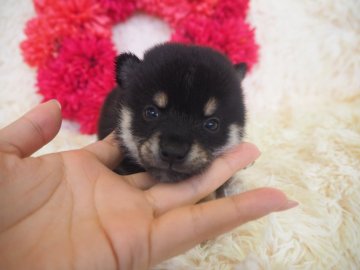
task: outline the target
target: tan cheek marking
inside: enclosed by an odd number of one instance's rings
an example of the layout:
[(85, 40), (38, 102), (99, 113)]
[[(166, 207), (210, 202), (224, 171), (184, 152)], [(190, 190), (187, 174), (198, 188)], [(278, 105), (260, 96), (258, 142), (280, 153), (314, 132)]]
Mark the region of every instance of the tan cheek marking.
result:
[(194, 142), (190, 150), (187, 158), (187, 162), (190, 163), (195, 166), (203, 165), (203, 164), (208, 162), (208, 157), (205, 150), (196, 142)]
[(153, 166), (156, 166), (157, 161), (158, 163), (159, 144), (159, 140), (160, 134), (161, 133), (157, 132), (149, 138), (146, 142), (141, 145), (140, 150), (140, 157), (144, 160), (149, 164)]
[(160, 108), (164, 108), (166, 107), (168, 102), (168, 98), (166, 94), (163, 92), (158, 92), (158, 94), (157, 92), (153, 98), (154, 103)]
[(132, 157), (136, 159), (137, 160), (139, 160), (139, 155), (137, 145), (137, 140), (135, 136), (131, 133), (132, 127), (133, 116), (131, 112), (131, 110), (124, 106), (123, 106), (120, 112), (121, 121), (120, 124), (121, 131), (120, 134), (121, 139), (126, 145)]
[(216, 111), (217, 107), (217, 102), (215, 98), (210, 98), (206, 104), (205, 103), (204, 110), (204, 115), (206, 116), (210, 116)]
[(230, 149), (238, 144), (242, 141), (244, 131), (243, 127), (240, 126), (236, 124), (231, 124), (229, 128), (228, 134), (228, 138), (226, 144), (215, 151), (215, 155), (219, 155)]

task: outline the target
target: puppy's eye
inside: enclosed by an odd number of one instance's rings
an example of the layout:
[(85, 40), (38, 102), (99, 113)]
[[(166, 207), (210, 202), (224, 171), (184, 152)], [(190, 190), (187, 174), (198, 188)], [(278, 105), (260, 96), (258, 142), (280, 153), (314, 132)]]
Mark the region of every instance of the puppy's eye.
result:
[(157, 108), (153, 106), (149, 106), (145, 107), (145, 108), (143, 112), (143, 115), (146, 121), (147, 120), (153, 120), (159, 117), (160, 114)]
[(211, 118), (205, 121), (203, 127), (204, 125), (204, 128), (210, 131), (216, 131), (219, 127), (219, 120), (215, 118)]

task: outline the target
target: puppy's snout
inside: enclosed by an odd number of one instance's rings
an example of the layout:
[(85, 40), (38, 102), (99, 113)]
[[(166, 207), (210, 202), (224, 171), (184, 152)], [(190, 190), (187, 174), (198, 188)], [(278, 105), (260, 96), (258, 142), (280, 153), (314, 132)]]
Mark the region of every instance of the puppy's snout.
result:
[(185, 142), (179, 142), (166, 140), (162, 140), (160, 143), (159, 155), (162, 160), (169, 163), (170, 164), (182, 162), (184, 161), (188, 153), (190, 148), (190, 144)]

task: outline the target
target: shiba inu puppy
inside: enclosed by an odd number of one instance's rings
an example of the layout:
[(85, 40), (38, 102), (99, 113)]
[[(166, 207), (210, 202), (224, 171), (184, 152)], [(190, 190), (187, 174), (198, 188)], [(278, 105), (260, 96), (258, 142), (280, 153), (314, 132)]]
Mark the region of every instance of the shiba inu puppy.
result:
[(206, 47), (168, 43), (156, 46), (145, 53), (143, 60), (130, 53), (121, 54), (116, 60), (116, 77), (117, 87), (109, 94), (104, 103), (99, 123), (98, 136), (101, 140), (114, 130), (121, 147), (126, 156), (115, 171), (121, 174), (128, 174), (142, 171), (146, 171), (161, 182), (175, 182), (180, 181), (202, 172), (209, 166), (214, 159), (230, 148), (240, 143), (243, 137), (245, 121), (245, 109), (241, 87), (241, 82), (245, 74), (246, 64), (233, 65), (223, 54)]

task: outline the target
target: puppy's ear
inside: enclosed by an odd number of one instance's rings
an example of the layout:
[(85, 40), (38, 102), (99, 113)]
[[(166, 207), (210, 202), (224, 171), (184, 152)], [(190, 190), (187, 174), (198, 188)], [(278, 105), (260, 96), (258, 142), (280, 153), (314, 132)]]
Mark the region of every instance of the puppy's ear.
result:
[(239, 79), (241, 82), (244, 78), (247, 71), (247, 65), (244, 63), (237, 63), (239, 64), (235, 64), (234, 67), (238, 74), (239, 78)]
[(125, 81), (126, 81), (129, 76), (134, 70), (136, 66), (137, 65), (141, 62), (139, 58), (133, 54), (129, 53), (123, 53), (116, 57), (115, 64), (115, 71), (116, 81), (119, 86), (124, 86)]

